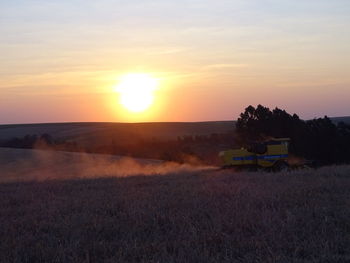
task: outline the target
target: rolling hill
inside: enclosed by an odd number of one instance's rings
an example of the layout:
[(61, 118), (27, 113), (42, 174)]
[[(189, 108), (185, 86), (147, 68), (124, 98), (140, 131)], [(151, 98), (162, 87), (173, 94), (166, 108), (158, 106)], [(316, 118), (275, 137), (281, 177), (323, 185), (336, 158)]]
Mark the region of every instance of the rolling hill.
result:
[(212, 122), (170, 122), (148, 123), (59, 123), (37, 124), (0, 125), (0, 140), (3, 140), (15, 137), (23, 137), (28, 134), (35, 134), (39, 135), (47, 133), (57, 139), (61, 139), (77, 141), (82, 143), (86, 142), (91, 143), (97, 141), (102, 144), (105, 141), (109, 143), (113, 140), (132, 140), (133, 138), (142, 139), (150, 139), (154, 138), (167, 140), (177, 138), (178, 136), (195, 135), (209, 135), (213, 133), (226, 133), (234, 130), (234, 121), (214, 121)]
[[(209, 135), (215, 133), (226, 133), (233, 132), (235, 123), (234, 121), (210, 121), (206, 122), (165, 122), (143, 123), (93, 123), (53, 123), (31, 124), (22, 124), (0, 125), (0, 140), (4, 140), (16, 137), (23, 137), (28, 134), (33, 135), (40, 135), (46, 133), (51, 135), (56, 139), (70, 140), (82, 143), (92, 143), (97, 141), (101, 144), (119, 140), (148, 139), (154, 138), (167, 140), (176, 138), (180, 136), (197, 135)], [(350, 125), (350, 115), (343, 117), (338, 117), (330, 118), (337, 123), (342, 121)]]
[(344, 116), (342, 117), (332, 117), (331, 119), (335, 122), (337, 123), (342, 122), (349, 124), (350, 124), (350, 116)]

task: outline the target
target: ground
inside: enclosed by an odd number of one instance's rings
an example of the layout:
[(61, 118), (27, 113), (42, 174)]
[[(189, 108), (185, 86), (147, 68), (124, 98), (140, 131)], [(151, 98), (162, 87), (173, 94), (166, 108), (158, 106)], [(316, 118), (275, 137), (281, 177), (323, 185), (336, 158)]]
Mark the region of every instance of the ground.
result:
[(40, 135), (46, 133), (51, 135), (56, 139), (65, 139), (88, 144), (99, 142), (99, 144), (110, 143), (113, 139), (114, 141), (123, 140), (132, 141), (136, 138), (149, 139), (155, 138), (160, 139), (175, 139), (179, 136), (192, 135), (209, 135), (213, 133), (223, 133), (232, 132), (235, 125), (235, 121), (209, 121), (207, 122), (183, 122), (127, 123), (95, 123), (91, 122), (85, 123), (54, 123), (30, 124), (0, 125), (0, 140), (4, 140), (16, 137), (23, 137), (28, 134), (35, 134)]
[[(10, 176), (0, 184), (0, 262), (350, 262), (350, 166), (325, 167), (317, 170), (304, 170), (285, 173), (260, 173), (236, 172), (229, 170), (219, 171), (209, 167), (193, 167), (171, 165), (164, 170), (165, 163), (138, 163), (138, 170), (131, 174), (117, 173), (118, 161), (106, 157), (106, 162), (114, 163), (108, 174), (99, 175), (99, 168), (86, 178), (77, 178), (63, 174), (82, 169), (85, 164), (80, 162), (78, 168), (74, 170), (76, 159), (61, 153), (51, 153), (49, 160), (59, 160), (59, 165), (55, 168), (40, 169), (44, 167), (45, 159), (36, 167), (43, 177), (32, 177), (26, 181), (26, 172), (30, 162), (24, 162), (30, 152), (14, 153), (9, 151), (26, 151), (20, 150), (1, 149), (7, 153), (2, 155), (1, 170), (12, 169), (11, 165), (25, 163), (24, 168), (16, 167), (23, 173), (15, 179)], [(58, 172), (57, 167), (65, 164), (71, 166)], [(44, 177), (50, 171), (56, 171), (55, 176)], [(20, 163), (16, 158), (17, 154), (22, 159)]]

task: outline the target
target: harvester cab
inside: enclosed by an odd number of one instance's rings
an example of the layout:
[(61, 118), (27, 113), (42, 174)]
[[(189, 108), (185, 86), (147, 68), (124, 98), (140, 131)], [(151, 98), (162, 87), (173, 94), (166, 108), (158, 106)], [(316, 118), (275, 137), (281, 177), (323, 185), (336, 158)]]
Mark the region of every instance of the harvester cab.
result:
[(272, 168), (275, 170), (281, 170), (288, 167), (287, 159), (288, 157), (288, 148), (290, 140), (289, 138), (274, 138), (267, 141), (260, 143), (251, 143), (248, 147), (239, 149), (232, 149), (220, 152), (219, 155), (225, 167), (248, 168)]

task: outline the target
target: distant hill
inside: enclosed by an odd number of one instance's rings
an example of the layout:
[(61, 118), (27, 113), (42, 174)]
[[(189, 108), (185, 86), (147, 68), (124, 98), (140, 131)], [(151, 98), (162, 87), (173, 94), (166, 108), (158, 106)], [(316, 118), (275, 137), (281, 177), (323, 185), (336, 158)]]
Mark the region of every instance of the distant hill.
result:
[[(165, 122), (143, 123), (105, 123), (101, 122), (97, 123), (92, 122), (80, 123), (55, 123), (33, 124), (22, 124), (0, 125), (0, 140), (4, 140), (15, 137), (23, 137), (28, 134), (35, 134), (40, 135), (46, 133), (51, 135), (56, 139), (62, 139), (76, 141), (83, 143), (93, 144), (95, 142), (104, 143), (110, 143), (111, 141), (149, 139), (155, 138), (164, 140), (177, 138), (178, 136), (201, 135), (209, 135), (215, 133), (222, 133), (233, 132), (236, 121), (208, 121), (206, 122)], [(341, 121), (350, 124), (350, 116), (333, 117), (332, 120), (337, 123)]]
[(346, 116), (342, 117), (334, 117), (330, 118), (335, 122), (337, 123), (339, 122), (343, 122), (349, 124), (350, 124), (350, 116)]
[(209, 135), (215, 133), (225, 133), (234, 131), (235, 121), (210, 121), (208, 122), (170, 122), (148, 123), (59, 123), (37, 124), (26, 124), (4, 125), (0, 125), (0, 140), (16, 137), (23, 137), (28, 134), (35, 134), (40, 135), (46, 133), (57, 139), (63, 139), (92, 144), (97, 141), (101, 144), (104, 141), (109, 144), (112, 140), (152, 139), (152, 138), (163, 139), (173, 139), (179, 136), (198, 135)]

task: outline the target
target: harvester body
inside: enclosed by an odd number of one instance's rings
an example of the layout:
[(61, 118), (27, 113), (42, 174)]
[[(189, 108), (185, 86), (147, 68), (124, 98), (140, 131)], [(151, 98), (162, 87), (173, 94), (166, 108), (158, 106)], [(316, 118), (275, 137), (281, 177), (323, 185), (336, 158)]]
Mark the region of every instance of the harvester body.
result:
[(290, 139), (288, 138), (281, 138), (277, 139), (272, 139), (263, 143), (255, 143), (246, 148), (236, 149), (232, 149), (220, 152), (219, 156), (223, 162), (224, 167), (252, 167), (273, 168), (271, 167), (280, 168), (283, 166), (288, 166), (287, 162), (288, 154), (288, 147)]

